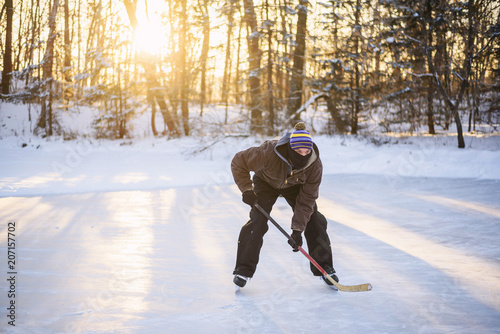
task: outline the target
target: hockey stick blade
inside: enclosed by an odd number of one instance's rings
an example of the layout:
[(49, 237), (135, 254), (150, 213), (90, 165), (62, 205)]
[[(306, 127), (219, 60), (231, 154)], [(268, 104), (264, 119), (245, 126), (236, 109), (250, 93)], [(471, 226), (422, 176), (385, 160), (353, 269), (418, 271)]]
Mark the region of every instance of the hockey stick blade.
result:
[(371, 291), (372, 289), (372, 285), (368, 283), (366, 283), (358, 285), (346, 286), (338, 283), (334, 285), (336, 285), (340, 291), (349, 292), (362, 292)]
[(337, 282), (329, 275), (324, 275), (324, 277), (330, 281), (334, 286), (338, 288), (339, 291), (348, 292), (360, 292), (371, 291), (372, 289), (372, 285), (368, 283), (356, 285), (349, 286), (343, 285)]
[(302, 254), (304, 254), (309, 260), (323, 275), (328, 281), (338, 288), (339, 291), (348, 292), (364, 292), (372, 290), (372, 286), (370, 283), (366, 283), (358, 285), (354, 285), (350, 286), (343, 285), (337, 282), (318, 264), (303, 248), (299, 246), (298, 248)]

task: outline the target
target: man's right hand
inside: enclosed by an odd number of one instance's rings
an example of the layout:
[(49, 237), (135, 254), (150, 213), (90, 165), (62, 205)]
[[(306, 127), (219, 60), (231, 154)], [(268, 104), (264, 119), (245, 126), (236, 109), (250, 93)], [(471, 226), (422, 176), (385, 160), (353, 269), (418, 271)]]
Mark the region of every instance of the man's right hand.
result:
[(291, 239), (287, 242), (293, 247), (293, 251), (298, 253), (299, 249), (298, 247), (301, 247), (303, 243), (302, 238), (302, 232), (294, 229), (291, 235), (292, 238), (294, 242), (293, 243)]
[(242, 197), (242, 201), (252, 207), (257, 203), (257, 195), (254, 190), (252, 190), (251, 189), (243, 192)]

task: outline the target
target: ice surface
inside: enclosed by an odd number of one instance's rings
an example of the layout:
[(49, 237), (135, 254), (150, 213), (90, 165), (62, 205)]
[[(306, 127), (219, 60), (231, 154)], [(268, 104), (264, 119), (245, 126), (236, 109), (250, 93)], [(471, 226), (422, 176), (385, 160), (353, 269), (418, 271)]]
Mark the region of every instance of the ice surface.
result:
[[(71, 175), (54, 183), (60, 194), (45, 186), (46, 180), (34, 173), (29, 184), (32, 195), (0, 197), (1, 234), (6, 236), (6, 222), (17, 220), (18, 292), (16, 329), (8, 326), (4, 316), (0, 328), (9, 333), (303, 333), (324, 331), (342, 333), (493, 333), (500, 329), (500, 247), (498, 241), (500, 229), (500, 182), (493, 179), (414, 177), (358, 174), (325, 174), (318, 206), (328, 219), (337, 272), (343, 284), (372, 283), (373, 291), (363, 293), (334, 292), (310, 274), (307, 260), (300, 254), (291, 252), (283, 236), (272, 225), (266, 237), (258, 270), (249, 285), (235, 294), (232, 279), (237, 235), (248, 214), (247, 206), (240, 202), (240, 193), (222, 170), (196, 187), (188, 184), (155, 189), (72, 192)], [(286, 228), (290, 220), (290, 208), (280, 199), (271, 215)], [(108, 180), (94, 168), (98, 164), (97, 159), (94, 166), (82, 171), (83, 178)], [(7, 291), (2, 284), (1, 301), (5, 306)], [(118, 174), (135, 172), (130, 166), (121, 168)], [(19, 183), (29, 179), (19, 167)], [(6, 253), (6, 240), (2, 238), (0, 251)]]

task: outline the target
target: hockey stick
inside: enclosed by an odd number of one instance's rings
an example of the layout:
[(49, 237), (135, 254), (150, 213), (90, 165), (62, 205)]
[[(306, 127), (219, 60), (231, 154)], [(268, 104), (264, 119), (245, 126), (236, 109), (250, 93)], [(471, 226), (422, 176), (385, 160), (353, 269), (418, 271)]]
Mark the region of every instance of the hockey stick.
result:
[[(368, 291), (372, 290), (371, 284), (367, 283), (358, 285), (354, 285), (350, 286), (343, 285), (337, 282), (316, 262), (301, 246), (298, 246), (299, 251), (322, 273), (324, 277), (341, 291), (348, 292), (355, 292)], [(271, 216), (258, 204), (253, 205), (269, 220), (277, 227), (279, 231), (285, 235), (294, 245), (295, 241)]]

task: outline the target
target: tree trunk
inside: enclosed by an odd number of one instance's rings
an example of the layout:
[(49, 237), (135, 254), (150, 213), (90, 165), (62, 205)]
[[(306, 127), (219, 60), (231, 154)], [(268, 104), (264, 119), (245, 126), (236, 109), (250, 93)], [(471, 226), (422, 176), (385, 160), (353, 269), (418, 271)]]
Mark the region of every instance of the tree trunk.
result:
[(188, 85), (189, 81), (186, 58), (187, 36), (187, 0), (182, 0), (181, 3), (182, 7), (181, 16), (181, 27), (179, 39), (179, 53), (180, 57), (181, 81), (181, 92), (180, 96), (181, 102), (181, 110), (184, 132), (185, 135), (188, 136), (190, 132), (189, 121), (188, 96)]
[(429, 134), (434, 135), (435, 135), (434, 118), (434, 110), (433, 106), (434, 100), (434, 86), (432, 78), (428, 78), (430, 79), (426, 80), (428, 84), (427, 95), (427, 122)]
[(210, 37), (210, 19), (208, 7), (208, 1), (206, 0), (199, 4), (202, 12), (203, 18), (203, 23), (202, 21), (203, 29), (203, 36), (202, 49), (200, 57), (201, 69), (200, 99), (200, 116), (204, 115), (203, 114), (203, 110), (206, 99), (206, 78), (208, 55), (209, 51)]
[[(287, 112), (288, 117), (292, 116), (301, 107), (302, 103), (303, 86), (305, 57), (307, 24), (307, 8), (308, 0), (299, 0), (297, 24), (296, 43), (293, 59), (293, 66), (288, 105)], [(300, 119), (300, 115), (296, 114), (296, 116), (290, 119), (291, 125)]]
[(273, 40), (272, 29), (274, 24), (269, 18), (269, 7), (268, 0), (265, 1), (266, 19), (268, 36), (268, 48), (267, 57), (268, 55), (267, 64), (267, 106), (268, 114), (267, 121), (268, 135), (274, 135), (274, 124), (275, 120), (274, 109), (273, 79), (273, 59), (272, 44)]
[(120, 71), (118, 71), (118, 78), (116, 86), (117, 86), (119, 98), (118, 101), (114, 101), (119, 105), (115, 106), (116, 110), (116, 114), (115, 118), (116, 122), (117, 138), (121, 139), (124, 137), (125, 133), (125, 122), (123, 112), (123, 97), (121, 85), (121, 78)]
[[(282, 59), (278, 58), (279, 67), (277, 65), (276, 72), (277, 70), (276, 78), (278, 98), (282, 104), (289, 92), (288, 80), (289, 79), (285, 69), (288, 66), (286, 61), (284, 59), (286, 57), (281, 57)], [(286, 16), (287, 0), (278, 0), (279, 13), (281, 20), (281, 30), (280, 32), (284, 40), (287, 33), (287, 21)], [(281, 52), (288, 57), (288, 50), (289, 44), (285, 40), (282, 44), (282, 48)], [(276, 39), (278, 44), (281, 42), (277, 39)], [(277, 48), (279, 50), (279, 46)]]
[(224, 70), (222, 86), (222, 101), (225, 106), (225, 124), (227, 124), (228, 116), (228, 111), (230, 79), (231, 57), (231, 46), (232, 34), (234, 22), (234, 2), (230, 1), (229, 5), (230, 7), (227, 12), (228, 21), (227, 26), (227, 31), (226, 48)]
[(250, 131), (253, 132), (261, 133), (262, 131), (261, 127), (262, 123), (261, 98), (260, 85), (260, 74), (261, 52), (259, 48), (259, 37), (260, 35), (258, 31), (257, 22), (253, 0), (244, 0), (244, 18), (250, 33), (247, 38), (249, 54), (249, 76), (250, 98), (251, 122), (251, 126)]
[(71, 53), (70, 34), (69, 23), (70, 25), (69, 10), (69, 3), (68, 5), (69, 0), (65, 0), (64, 5), (64, 75), (66, 83), (71, 81)]
[[(241, 84), (242, 80), (240, 78), (240, 69), (241, 47), (242, 33), (244, 22), (244, 20), (240, 20), (238, 31), (237, 49), (236, 56), (236, 71), (235, 75), (236, 79), (235, 86), (235, 103), (240, 104), (243, 109), (243, 97), (241, 93)], [(241, 17), (241, 6), (239, 6), (239, 10)]]
[(330, 114), (331, 118), (333, 122), (334, 131), (332, 132), (335, 134), (342, 134), (346, 132), (346, 125), (340, 114), (336, 105), (333, 97), (326, 95), (325, 97), (327, 104), (327, 109)]
[(42, 100), (41, 112), (37, 126), (38, 129), (46, 129), (45, 134), (50, 137), (53, 133), (53, 122), (52, 101), (53, 95), (52, 90), (53, 76), (52, 78), (54, 51), (54, 43), (56, 36), (56, 17), (59, 4), (59, 0), (54, 0), (49, 18), (49, 33), (46, 50), (43, 61), (43, 91), (49, 95), (45, 94)]
[(353, 101), (354, 105), (353, 109), (353, 113), (351, 121), (351, 134), (358, 134), (358, 119), (361, 108), (360, 107), (360, 89), (361, 91), (360, 82), (360, 75), (359, 66), (360, 68), (359, 60), (360, 58), (359, 41), (361, 33), (360, 18), (360, 13), (361, 7), (360, 0), (356, 1), (354, 36), (354, 53), (355, 57), (354, 64), (355, 68), (354, 79), (354, 92)]
[[(102, 29), (103, 19), (103, 11), (102, 0), (97, 0), (96, 7), (94, 15), (95, 17), (94, 35), (95, 39), (95, 47), (94, 47), (97, 52), (101, 52), (103, 46), (102, 41), (103, 27)], [(90, 79), (90, 86), (96, 86), (99, 81), (100, 70), (100, 66), (97, 61), (95, 55), (92, 60), (93, 65), (92, 66), (93, 70)]]
[(166, 100), (163, 94), (160, 89), (155, 89), (154, 92), (155, 99), (159, 106), (166, 126), (169, 130), (171, 134), (175, 137), (179, 136), (179, 133), (177, 129), (176, 123), (173, 117), (172, 116), (172, 112), (170, 112), (167, 105)]
[(156, 112), (156, 104), (153, 91), (150, 89), (148, 89), (147, 94), (147, 99), (152, 108), (151, 119), (151, 124), (153, 135), (157, 137), (158, 133), (156, 129), (156, 118), (155, 120)]
[(65, 82), (68, 85), (64, 87), (64, 98), (66, 101), (66, 108), (69, 101), (73, 96), (73, 91), (70, 85), (72, 80), (71, 79), (72, 70), (71, 69), (71, 49), (70, 28), (69, 4), (69, 0), (65, 0), (64, 3), (64, 62), (64, 66), (63, 70)]
[[(26, 46), (26, 40), (23, 35), (23, 29), (18, 29), (18, 37), (17, 35), (18, 42), (17, 49), (17, 53), (15, 61), (13, 59), (13, 69), (14, 71), (18, 71), (20, 69), (21, 65), (21, 57), (23, 46)], [(23, 15), (19, 15), (19, 20), (18, 27), (23, 27)], [(24, 13), (23, 8), (23, 3), (22, 1), (19, 5), (19, 13)], [(23, 53), (26, 54), (26, 52)]]
[[(429, 134), (433, 135), (435, 134), (434, 121), (434, 110), (433, 106), (434, 100), (434, 93), (435, 87), (433, 83), (434, 81), (432, 77), (430, 77), (426, 80), (427, 84), (427, 122)], [(432, 31), (427, 26), (426, 19), (427, 21), (431, 20), (432, 12), (431, 0), (426, 0), (425, 7), (425, 16), (426, 20), (422, 20), (422, 23), (424, 27), (424, 35), (426, 39), (426, 45), (431, 46), (433, 41), (432, 36)]]
[(3, 69), (2, 74), (1, 93), (7, 96), (10, 92), (10, 86), (12, 67), (12, 40), (13, 18), (13, 0), (6, 0), (5, 5), (7, 20), (7, 24), (5, 34), (5, 52), (3, 56)]

